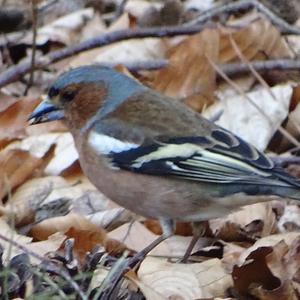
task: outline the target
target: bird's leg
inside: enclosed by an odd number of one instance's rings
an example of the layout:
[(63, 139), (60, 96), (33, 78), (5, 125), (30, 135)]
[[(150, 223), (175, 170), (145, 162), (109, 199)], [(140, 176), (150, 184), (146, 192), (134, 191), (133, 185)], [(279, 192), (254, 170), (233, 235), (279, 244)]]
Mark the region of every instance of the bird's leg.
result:
[(117, 273), (111, 278), (110, 283), (108, 287), (104, 289), (101, 295), (101, 299), (112, 299), (111, 295), (119, 283), (123, 276), (128, 270), (128, 268), (132, 268), (139, 264), (145, 257), (152, 250), (163, 241), (173, 235), (175, 230), (175, 222), (170, 219), (160, 219), (160, 224), (162, 228), (163, 233), (149, 245), (131, 258), (126, 263), (123, 267), (119, 269)]
[(175, 224), (173, 220), (169, 219), (160, 219), (160, 223), (163, 233), (156, 239), (150, 244), (131, 258), (129, 262), (128, 266), (132, 268), (133, 267), (143, 260), (149, 252), (150, 252), (157, 246), (162, 242), (174, 234), (175, 228)]
[(194, 247), (199, 239), (199, 238), (203, 236), (206, 230), (206, 221), (204, 222), (194, 222), (193, 225), (193, 237), (183, 257), (179, 262), (186, 263), (194, 248)]

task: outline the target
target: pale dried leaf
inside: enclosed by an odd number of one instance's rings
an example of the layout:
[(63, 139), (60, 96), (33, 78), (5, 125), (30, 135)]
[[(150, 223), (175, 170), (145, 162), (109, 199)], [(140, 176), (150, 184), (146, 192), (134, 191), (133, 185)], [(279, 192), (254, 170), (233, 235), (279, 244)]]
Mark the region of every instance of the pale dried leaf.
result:
[(129, 0), (126, 4), (124, 10), (137, 18), (138, 18), (142, 17), (146, 10), (150, 8), (151, 6), (156, 8), (160, 8), (162, 5), (163, 4), (158, 2), (156, 3), (151, 3), (150, 1), (140, 0)]
[(205, 11), (214, 7), (212, 6), (215, 6), (215, 1), (213, 0), (201, 0), (203, 1), (195, 0), (187, 0), (185, 4), (186, 11), (187, 10), (194, 10)]
[(21, 141), (14, 142), (7, 146), (7, 149), (19, 149), (23, 150), (28, 151), (35, 157), (42, 158), (48, 151), (51, 147), (55, 145), (55, 151), (53, 159), (50, 161), (45, 170), (45, 173), (49, 175), (59, 175), (63, 171), (73, 164), (78, 158), (78, 154), (75, 148), (73, 138), (71, 134), (67, 132), (68, 133), (50, 133), (42, 134), (38, 136), (33, 136), (26, 138)]
[[(139, 281), (143, 284), (139, 287), (143, 290), (143, 286), (153, 289), (157, 293), (168, 299), (175, 297), (182, 299), (196, 299), (208, 297), (221, 297), (226, 295), (226, 291), (232, 284), (231, 275), (226, 273), (219, 259), (211, 259), (201, 263), (188, 264), (170, 263), (162, 259), (147, 257), (140, 266), (138, 273)], [(149, 288), (144, 291), (149, 293)]]
[[(20, 226), (31, 223), (33, 220), (38, 221), (39, 217), (43, 219), (55, 216), (63, 215), (70, 211), (72, 211), (82, 215), (94, 214), (107, 208), (108, 204), (108, 199), (91, 185), (83, 184), (75, 184), (67, 181), (63, 178), (58, 176), (46, 176), (48, 177), (37, 178), (27, 181), (26, 183), (19, 187), (6, 204), (5, 208), (7, 217), (14, 218), (14, 222)], [(45, 211), (41, 216), (42, 210)]]
[[(273, 95), (274, 94), (276, 98), (275, 100), (267, 89), (261, 88), (255, 91), (247, 93), (247, 96), (251, 98), (251, 102), (243, 96), (235, 96), (227, 97), (227, 95), (219, 94), (220, 100), (204, 111), (203, 115), (208, 118), (221, 111), (222, 115), (217, 122), (217, 124), (231, 131), (244, 139), (248, 142), (255, 146), (260, 150), (265, 150), (271, 138), (288, 114), (290, 100), (293, 90), (292, 86), (289, 84), (272, 87), (271, 90)], [(264, 114), (264, 115), (256, 108), (258, 107)], [(259, 135), (256, 133), (259, 127)], [(271, 120), (271, 125), (268, 121)]]
[(9, 193), (15, 188), (23, 183), (26, 179), (30, 178), (37, 169), (42, 166), (43, 162), (41, 159), (34, 156), (30, 153), (19, 149), (10, 149), (6, 148), (0, 152), (0, 200), (8, 193)]
[[(288, 35), (286, 38), (291, 48), (295, 53), (297, 57), (299, 57), (300, 51), (300, 39), (299, 35)], [(294, 25), (296, 26), (300, 26), (300, 18)]]
[(278, 222), (278, 226), (281, 232), (283, 232), (292, 231), (290, 230), (298, 231), (300, 227), (300, 210), (299, 206), (295, 204), (290, 204), (292, 205), (286, 205), (284, 208), (284, 212)]
[(33, 226), (31, 230), (31, 236), (38, 240), (45, 240), (51, 235), (57, 232), (65, 233), (71, 228), (75, 228), (79, 230), (101, 231), (102, 232), (101, 228), (93, 224), (84, 217), (73, 213), (71, 213), (66, 216), (57, 217), (45, 220)]
[[(65, 45), (69, 45), (75, 42), (80, 40), (81, 36), (81, 31), (88, 21), (92, 19), (94, 15), (94, 12), (92, 8), (88, 8), (79, 10), (64, 16), (38, 29), (36, 41), (37, 45), (43, 45), (49, 41), (61, 43)], [(30, 43), (32, 42), (31, 34), (25, 37), (23, 41)]]
[(133, 219), (132, 214), (132, 213), (124, 208), (119, 207), (119, 208), (110, 209), (94, 213), (87, 216), (87, 217), (92, 223), (102, 227), (108, 230), (109, 231), (114, 229)]
[[(32, 251), (39, 254), (41, 256), (43, 256), (49, 253), (52, 253), (56, 251), (61, 247), (62, 243), (66, 240), (66, 236), (61, 233), (58, 232), (53, 234), (49, 236), (47, 240), (35, 242), (28, 244), (27, 248)], [(31, 258), (32, 263), (42, 263), (34, 257)]]
[[(120, 241), (126, 244), (128, 248), (132, 249), (136, 251), (140, 251), (143, 249), (156, 239), (158, 236), (154, 234), (150, 231), (144, 226), (138, 222), (135, 222), (130, 224), (127, 223), (108, 233), (109, 237)], [(191, 240), (191, 237), (176, 236), (172, 236), (158, 245), (157, 247), (150, 252), (151, 255), (158, 256), (174, 257), (178, 258), (182, 258)]]
[(4, 147), (3, 146), (8, 141), (26, 136), (27, 119), (29, 115), (32, 111), (39, 101), (39, 99), (35, 99), (28, 97), (23, 97), (18, 99), (14, 98), (10, 98), (7, 96), (2, 96), (3, 103), (1, 105), (2, 107), (0, 113), (0, 146)]
[(247, 256), (252, 252), (261, 247), (272, 247), (274, 246), (281, 241), (284, 241), (289, 247), (293, 242), (294, 240), (299, 238), (300, 236), (300, 232), (288, 232), (290, 233), (281, 234), (277, 234), (264, 237), (256, 241), (254, 245), (245, 250), (241, 255), (239, 259), (239, 262), (243, 262), (245, 261)]
[[(229, 222), (237, 225), (237, 229), (241, 228), (246, 233), (248, 232), (250, 236), (253, 234), (261, 236), (267, 236), (276, 232), (277, 226), (276, 217), (272, 209), (272, 205), (271, 201), (266, 203), (259, 203), (242, 207), (239, 211), (234, 212), (223, 218), (213, 219), (208, 222), (213, 233), (214, 234), (218, 234), (219, 238), (226, 239), (226, 235), (230, 236), (230, 233), (224, 229), (228, 229), (225, 225)], [(220, 234), (223, 230), (223, 232), (220, 236)], [(258, 227), (257, 229), (254, 227)]]
[[(57, 234), (50, 237), (46, 241), (40, 242), (33, 242), (31, 237), (24, 236), (19, 234), (9, 226), (3, 218), (0, 218), (1, 235), (23, 247), (38, 254), (38, 255), (42, 257), (51, 251), (56, 251), (61, 245), (65, 238), (62, 234)], [(0, 245), (4, 248), (4, 252), (3, 256), (4, 262), (9, 260), (20, 253), (24, 253), (24, 250), (19, 248), (12, 244), (1, 239), (0, 236)], [(30, 255), (31, 262), (40, 263), (41, 261)]]

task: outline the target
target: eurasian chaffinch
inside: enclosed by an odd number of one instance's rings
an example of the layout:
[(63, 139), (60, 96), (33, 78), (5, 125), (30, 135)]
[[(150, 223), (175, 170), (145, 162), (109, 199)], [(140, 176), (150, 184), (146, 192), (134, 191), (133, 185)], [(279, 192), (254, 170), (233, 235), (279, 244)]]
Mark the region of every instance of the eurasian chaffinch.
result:
[(133, 79), (110, 68), (96, 65), (89, 65), (76, 68), (64, 73), (50, 86), (47, 98), (34, 110), (29, 119), (35, 124), (63, 118), (74, 138), (83, 171), (94, 185), (103, 193), (118, 204), (142, 216), (160, 219), (164, 235), (156, 244), (172, 234), (174, 221), (190, 221), (194, 222), (222, 216), (243, 205), (285, 197), (293, 199), (300, 199), (300, 182), (275, 165), (269, 158), (239, 137), (213, 123), (180, 102), (145, 86)]

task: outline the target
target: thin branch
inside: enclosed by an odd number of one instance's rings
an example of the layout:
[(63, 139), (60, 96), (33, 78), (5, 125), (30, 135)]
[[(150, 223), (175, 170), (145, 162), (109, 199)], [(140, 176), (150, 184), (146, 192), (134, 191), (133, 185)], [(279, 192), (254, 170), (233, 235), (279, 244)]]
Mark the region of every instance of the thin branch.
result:
[(290, 164), (300, 164), (300, 157), (296, 156), (269, 156), (273, 162), (277, 165), (284, 167), (288, 166)]
[[(121, 41), (137, 38), (158, 37), (171, 37), (181, 35), (189, 35), (197, 33), (208, 27), (203, 25), (195, 25), (191, 26), (173, 26), (163, 27), (141, 28), (121, 30), (106, 33), (83, 41), (75, 45), (51, 52), (47, 55), (36, 59), (35, 68), (33, 69), (40, 69), (60, 60), (67, 58), (84, 51)], [(0, 75), (0, 88), (10, 83), (18, 80), (31, 70), (31, 62), (28, 60), (22, 62), (15, 66), (13, 66), (4, 71)]]
[(300, 28), (291, 25), (279, 17), (264, 5), (260, 2), (256, 0), (239, 0), (241, 1), (232, 2), (217, 6), (204, 12), (199, 16), (199, 17), (185, 24), (189, 26), (197, 24), (201, 24), (205, 23), (210, 20), (214, 17), (223, 14), (228, 14), (241, 11), (247, 11), (254, 8), (258, 11), (264, 15), (277, 27), (278, 27), (281, 33), (288, 34), (293, 34), (300, 35)]
[[(274, 60), (255, 61), (251, 61), (251, 65), (256, 71), (261, 72), (265, 72), (273, 70), (283, 71), (290, 70), (294, 70), (299, 71), (300, 69), (300, 60), (288, 59), (272, 59)], [(225, 64), (220, 66), (220, 67), (224, 73), (229, 76), (233, 76), (247, 74), (251, 71), (248, 64), (246, 63), (231, 63), (229, 64)]]
[[(288, 59), (272, 59), (268, 60), (263, 60), (250, 61), (251, 67), (258, 72), (262, 73), (270, 71), (291, 71), (291, 70), (300, 72), (300, 60)], [(101, 62), (101, 64), (106, 66), (113, 67), (119, 64), (123, 65), (128, 69), (133, 72), (144, 70), (158, 70), (165, 67), (169, 64), (169, 60), (165, 59), (154, 59), (152, 60), (145, 60), (127, 62), (123, 61), (113, 62)], [(234, 63), (222, 64), (218, 65), (221, 70), (228, 76), (237, 76), (251, 73), (248, 63), (238, 62), (240, 63)], [(220, 74), (216, 74), (220, 77)]]
[(32, 85), (34, 81), (34, 69), (36, 53), (36, 47), (37, 29), (37, 25), (38, 11), (35, 0), (31, 0), (32, 12), (32, 46), (31, 61), (30, 76), (24, 92), (25, 97), (27, 95), (28, 91)]

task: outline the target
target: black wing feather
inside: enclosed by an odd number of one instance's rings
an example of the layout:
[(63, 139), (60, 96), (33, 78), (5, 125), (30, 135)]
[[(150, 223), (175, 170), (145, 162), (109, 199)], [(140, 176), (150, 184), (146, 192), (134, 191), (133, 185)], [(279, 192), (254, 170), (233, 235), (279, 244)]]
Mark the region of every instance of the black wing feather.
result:
[(110, 158), (113, 164), (120, 168), (140, 173), (163, 176), (167, 175), (189, 180), (216, 183), (240, 183), (261, 185), (268, 184), (283, 186), (288, 186), (292, 185), (300, 187), (300, 182), (291, 176), (285, 173), (282, 169), (275, 167), (273, 162), (262, 153), (238, 137), (223, 129), (215, 129), (212, 133), (210, 137), (184, 137), (172, 138), (168, 140), (154, 142), (149, 145), (141, 145), (140, 147), (119, 153), (110, 153)]

